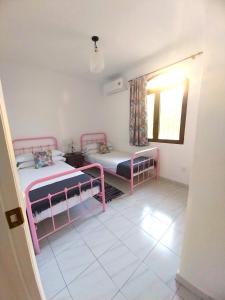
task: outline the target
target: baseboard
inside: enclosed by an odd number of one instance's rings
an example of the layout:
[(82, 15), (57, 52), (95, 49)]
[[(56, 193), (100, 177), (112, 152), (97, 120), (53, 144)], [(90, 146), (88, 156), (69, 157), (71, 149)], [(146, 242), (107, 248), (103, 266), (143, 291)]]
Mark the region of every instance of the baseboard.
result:
[(176, 280), (179, 284), (183, 286), (193, 294), (197, 296), (203, 300), (217, 300), (211, 296), (207, 294), (203, 291), (192, 284), (185, 279), (178, 273), (176, 275)]

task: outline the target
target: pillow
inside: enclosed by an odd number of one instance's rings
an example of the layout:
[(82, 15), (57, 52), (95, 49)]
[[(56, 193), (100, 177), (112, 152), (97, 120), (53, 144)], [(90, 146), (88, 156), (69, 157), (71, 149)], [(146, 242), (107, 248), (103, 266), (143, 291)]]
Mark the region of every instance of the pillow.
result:
[(99, 146), (98, 145), (97, 143), (93, 143), (91, 144), (87, 144), (84, 149), (84, 152), (87, 153), (97, 153), (98, 151)]
[(47, 151), (35, 152), (34, 155), (35, 168), (38, 169), (43, 167), (52, 165), (54, 164), (52, 158), (52, 151), (50, 150)]
[(101, 154), (105, 154), (110, 152), (110, 151), (107, 145), (105, 144), (99, 144), (99, 153)]
[(29, 161), (32, 161), (33, 159), (33, 154), (31, 153), (24, 153), (16, 156), (16, 161), (17, 163), (21, 163)]
[[(35, 167), (35, 163), (34, 160), (30, 160), (32, 161), (21, 162), (23, 163), (17, 163), (17, 167), (18, 169), (22, 169), (26, 168)], [(62, 156), (53, 156), (52, 158), (53, 162), (62, 161), (64, 161), (65, 163), (66, 159), (66, 158)]]
[(52, 157), (60, 156), (64, 156), (66, 154), (61, 151), (57, 149), (54, 149), (50, 151), (52, 151)]
[(26, 161), (21, 163), (17, 163), (17, 167), (18, 169), (22, 169), (32, 167), (36, 166), (35, 165), (34, 160), (30, 160), (32, 161)]
[(64, 161), (65, 163), (66, 159), (66, 158), (62, 156), (53, 156), (52, 158), (53, 162), (62, 161)]

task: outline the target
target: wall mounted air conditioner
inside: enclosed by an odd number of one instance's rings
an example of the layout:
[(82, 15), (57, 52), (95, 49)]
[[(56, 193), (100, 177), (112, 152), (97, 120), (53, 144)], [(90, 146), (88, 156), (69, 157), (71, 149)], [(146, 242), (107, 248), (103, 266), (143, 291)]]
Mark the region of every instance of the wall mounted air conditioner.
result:
[(121, 77), (118, 78), (109, 82), (105, 84), (103, 88), (105, 96), (106, 95), (108, 95), (118, 93), (127, 89), (126, 81)]

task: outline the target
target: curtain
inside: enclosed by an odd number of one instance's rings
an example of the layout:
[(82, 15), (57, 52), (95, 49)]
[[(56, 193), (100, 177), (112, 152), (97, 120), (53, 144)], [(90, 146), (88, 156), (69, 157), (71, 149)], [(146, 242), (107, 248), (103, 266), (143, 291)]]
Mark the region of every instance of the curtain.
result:
[(131, 145), (140, 146), (144, 146), (148, 145), (147, 120), (147, 95), (146, 86), (147, 82), (145, 77), (143, 75), (143, 77), (132, 80), (131, 79), (130, 86), (130, 120), (129, 127), (130, 143)]

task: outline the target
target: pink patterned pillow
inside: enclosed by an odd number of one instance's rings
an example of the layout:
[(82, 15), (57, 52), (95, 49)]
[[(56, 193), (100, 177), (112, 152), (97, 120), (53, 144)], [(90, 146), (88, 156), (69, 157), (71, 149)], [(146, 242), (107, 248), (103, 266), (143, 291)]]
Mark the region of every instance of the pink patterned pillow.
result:
[(35, 168), (38, 169), (43, 167), (52, 165), (54, 164), (52, 158), (52, 151), (50, 150), (46, 151), (36, 152), (32, 155), (34, 155)]
[(110, 151), (107, 145), (102, 143), (100, 143), (99, 146), (99, 153), (101, 154), (105, 154), (110, 152)]

